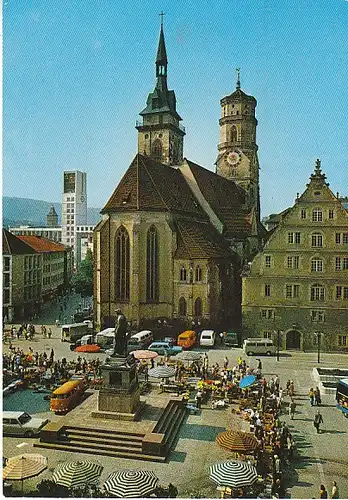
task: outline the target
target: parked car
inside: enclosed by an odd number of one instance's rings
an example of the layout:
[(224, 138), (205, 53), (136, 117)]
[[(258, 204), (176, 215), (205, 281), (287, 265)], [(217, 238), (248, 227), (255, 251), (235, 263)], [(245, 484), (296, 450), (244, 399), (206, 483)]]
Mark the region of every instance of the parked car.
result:
[(2, 415), (3, 429), (3, 435), (13, 435), (24, 436), (28, 438), (31, 437), (39, 436), (41, 429), (50, 421), (47, 419), (35, 418), (30, 415), (26, 412), (3, 411)]
[(159, 341), (155, 341), (157, 342), (153, 342), (149, 347), (148, 350), (156, 352), (160, 355), (167, 355), (171, 356), (175, 355), (179, 353), (183, 350), (182, 347), (174, 345), (169, 342)]

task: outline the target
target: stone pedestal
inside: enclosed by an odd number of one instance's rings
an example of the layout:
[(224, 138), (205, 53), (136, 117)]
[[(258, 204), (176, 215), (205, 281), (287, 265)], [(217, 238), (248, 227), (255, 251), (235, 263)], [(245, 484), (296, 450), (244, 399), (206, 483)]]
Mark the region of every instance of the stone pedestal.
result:
[(134, 420), (138, 418), (142, 405), (140, 403), (140, 390), (138, 381), (135, 361), (133, 356), (123, 357), (110, 357), (106, 359), (101, 368), (103, 383), (98, 395), (98, 411), (92, 413), (93, 417), (129, 420)]

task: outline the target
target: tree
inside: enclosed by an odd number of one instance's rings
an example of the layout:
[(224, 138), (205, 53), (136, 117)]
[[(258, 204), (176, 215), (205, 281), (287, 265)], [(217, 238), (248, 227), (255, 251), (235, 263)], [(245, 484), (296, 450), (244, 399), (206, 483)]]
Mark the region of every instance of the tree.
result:
[(86, 257), (80, 264), (78, 271), (73, 275), (71, 282), (72, 285), (75, 289), (76, 293), (79, 293), (83, 296), (93, 296), (93, 256), (91, 250), (87, 249)]

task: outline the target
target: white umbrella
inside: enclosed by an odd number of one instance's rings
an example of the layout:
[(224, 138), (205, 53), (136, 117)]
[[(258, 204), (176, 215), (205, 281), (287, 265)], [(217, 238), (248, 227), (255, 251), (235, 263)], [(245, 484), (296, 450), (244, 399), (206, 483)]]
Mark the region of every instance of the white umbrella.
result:
[(88, 484), (98, 484), (103, 468), (101, 465), (85, 460), (87, 461), (66, 462), (58, 464), (53, 473), (52, 479), (55, 483), (70, 489), (78, 488), (82, 488)]
[(148, 371), (148, 375), (152, 377), (159, 378), (169, 378), (174, 376), (175, 374), (175, 369), (171, 367), (163, 366), (158, 366), (154, 368), (153, 368)]
[(251, 485), (257, 480), (258, 475), (255, 467), (247, 463), (236, 461), (230, 461), (228, 462), (218, 463), (210, 467), (210, 479), (211, 479), (220, 486), (227, 486), (234, 488)]
[(156, 488), (158, 484), (158, 479), (152, 471), (140, 470), (120, 470), (110, 474), (103, 485), (104, 489), (110, 494), (119, 498), (128, 498), (143, 497), (153, 492)]

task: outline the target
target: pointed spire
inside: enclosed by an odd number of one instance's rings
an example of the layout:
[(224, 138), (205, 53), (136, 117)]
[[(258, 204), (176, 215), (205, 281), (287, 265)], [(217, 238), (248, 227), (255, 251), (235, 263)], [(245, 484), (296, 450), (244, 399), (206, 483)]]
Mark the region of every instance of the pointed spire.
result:
[(156, 75), (157, 79), (156, 88), (161, 91), (168, 91), (167, 84), (167, 57), (165, 43), (163, 27), (163, 19), (164, 13), (162, 12), (160, 13), (161, 19), (161, 24), (159, 41), (156, 59)]
[(236, 68), (237, 79), (236, 84), (236, 88), (237, 90), (241, 88), (240, 75), (240, 68)]

